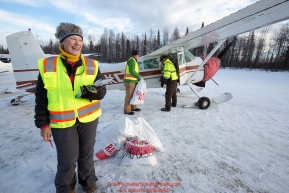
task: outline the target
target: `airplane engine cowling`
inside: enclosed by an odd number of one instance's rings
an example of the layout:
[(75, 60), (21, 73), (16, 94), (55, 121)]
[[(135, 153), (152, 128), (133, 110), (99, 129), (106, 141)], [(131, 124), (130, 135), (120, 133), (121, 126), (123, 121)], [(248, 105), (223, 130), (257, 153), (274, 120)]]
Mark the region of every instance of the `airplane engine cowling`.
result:
[[(220, 59), (216, 57), (211, 57), (204, 66), (204, 77), (203, 82), (210, 80), (216, 73), (219, 70), (220, 66)], [(205, 59), (205, 56), (200, 57), (203, 59)]]
[[(211, 79), (216, 73), (219, 70), (220, 66), (220, 59), (217, 57), (211, 57), (206, 63), (204, 66), (204, 77), (202, 81), (195, 83), (193, 84), (200, 87), (205, 87), (205, 82)], [(200, 57), (204, 60), (206, 57), (207, 56), (202, 56)]]

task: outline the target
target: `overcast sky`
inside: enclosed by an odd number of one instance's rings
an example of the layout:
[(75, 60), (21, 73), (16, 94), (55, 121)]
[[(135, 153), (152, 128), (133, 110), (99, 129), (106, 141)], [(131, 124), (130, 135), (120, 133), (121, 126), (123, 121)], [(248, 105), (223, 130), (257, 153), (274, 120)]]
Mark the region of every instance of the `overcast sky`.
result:
[(86, 0), (77, 1), (73, 0), (0, 0), (0, 44), (7, 48), (6, 36), (19, 31), (26, 31), (29, 27), (36, 36), (45, 43), (48, 39), (56, 40), (54, 35), (56, 27), (61, 22), (71, 22), (80, 26), (83, 30), (85, 39), (90, 35), (94, 36), (97, 41), (105, 28), (112, 29), (117, 33), (124, 32), (126, 36), (139, 35), (149, 31), (151, 29), (162, 32), (163, 28), (168, 28), (170, 35), (176, 26), (179, 29), (182, 36), (188, 26), (190, 32), (199, 29), (203, 21), (207, 25), (251, 4), (257, 2), (257, 0), (204, 0), (200, 1), (192, 0), (165, 0), (161, 1), (149, 0), (142, 1), (138, 0), (110, 0), (106, 1)]

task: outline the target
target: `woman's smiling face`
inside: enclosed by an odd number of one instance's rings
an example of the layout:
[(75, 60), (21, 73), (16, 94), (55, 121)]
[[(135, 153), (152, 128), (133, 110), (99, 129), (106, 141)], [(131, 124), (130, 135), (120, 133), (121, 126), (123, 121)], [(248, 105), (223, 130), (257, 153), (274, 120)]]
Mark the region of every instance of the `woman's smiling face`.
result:
[(72, 35), (64, 39), (62, 43), (61, 44), (63, 45), (64, 49), (65, 52), (72, 55), (76, 56), (80, 54), (81, 53), (82, 45), (83, 47), (83, 42), (82, 37), (81, 37), (77, 35)]

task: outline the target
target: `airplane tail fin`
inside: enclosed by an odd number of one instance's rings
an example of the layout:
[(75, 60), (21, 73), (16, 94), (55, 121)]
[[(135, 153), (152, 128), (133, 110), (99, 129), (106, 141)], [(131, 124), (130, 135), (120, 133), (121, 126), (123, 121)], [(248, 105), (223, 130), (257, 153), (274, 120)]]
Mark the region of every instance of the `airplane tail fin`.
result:
[(33, 34), (29, 31), (21, 31), (23, 32), (18, 32), (10, 35), (6, 37), (8, 47), (15, 78), (16, 82), (17, 88), (22, 89), (27, 88), (25, 87), (30, 87), (36, 84), (38, 75), (38, 59), (46, 57), (37, 40)]

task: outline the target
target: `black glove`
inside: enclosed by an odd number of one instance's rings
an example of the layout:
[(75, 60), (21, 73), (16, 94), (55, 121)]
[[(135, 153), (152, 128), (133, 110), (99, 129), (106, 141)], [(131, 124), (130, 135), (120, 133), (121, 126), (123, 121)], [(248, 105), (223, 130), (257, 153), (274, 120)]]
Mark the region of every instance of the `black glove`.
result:
[(91, 100), (89, 101), (94, 100), (99, 100), (103, 99), (106, 93), (106, 88), (105, 86), (101, 87), (97, 87), (93, 85), (84, 85), (80, 87), (81, 91), (81, 96), (79, 97), (83, 98)]
[(163, 79), (161, 83), (161, 87), (164, 88), (166, 88), (166, 84), (167, 80), (165, 79)]
[(97, 100), (102, 100), (106, 94), (106, 90), (107, 92), (106, 87), (107, 86), (103, 86), (101, 87), (97, 87), (98, 89), (98, 93), (97, 96), (98, 94), (97, 98), (96, 96)]
[(166, 88), (166, 84), (162, 82), (161, 85), (162, 88)]

